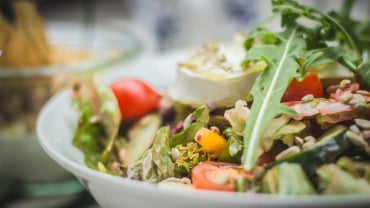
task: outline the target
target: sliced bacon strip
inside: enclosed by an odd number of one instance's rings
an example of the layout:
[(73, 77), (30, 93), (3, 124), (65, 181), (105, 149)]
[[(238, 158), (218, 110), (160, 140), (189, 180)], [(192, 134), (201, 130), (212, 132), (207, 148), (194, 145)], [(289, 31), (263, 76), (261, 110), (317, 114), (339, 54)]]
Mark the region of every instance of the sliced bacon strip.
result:
[[(338, 88), (335, 92), (330, 94), (330, 98), (328, 99), (323, 98), (315, 99), (310, 102), (294, 101), (282, 103), (288, 106), (295, 110), (299, 115), (299, 116), (293, 118), (297, 120), (300, 120), (318, 115), (327, 116), (334, 122), (339, 122), (345, 120), (351, 119), (354, 115), (354, 106), (349, 104), (342, 103), (341, 100), (342, 96), (347, 93), (356, 93), (360, 89), (360, 85), (357, 83), (352, 83), (348, 88), (344, 89)], [(368, 102), (370, 101), (370, 96), (363, 94), (360, 95)]]
[(335, 114), (343, 112), (348, 112), (353, 110), (353, 107), (350, 105), (345, 104), (341, 102), (336, 102), (338, 101), (330, 100), (332, 101), (324, 105), (320, 105), (318, 111), (319, 111), (321, 115), (328, 115)]
[(282, 103), (290, 107), (296, 111), (299, 115), (299, 116), (293, 118), (297, 120), (302, 120), (303, 118), (310, 117), (317, 115), (319, 112), (317, 106), (313, 106), (311, 102), (308, 102), (304, 103), (301, 101), (290, 101), (292, 102), (288, 102)]
[(299, 115), (299, 116), (293, 118), (297, 120), (302, 120), (303, 118), (307, 118), (312, 117), (319, 114), (324, 115), (332, 115), (341, 113), (346, 112), (352, 112), (353, 110), (353, 106), (342, 103), (337, 101), (333, 99), (318, 99), (320, 100), (315, 100), (311, 102), (294, 101), (290, 102), (282, 103), (290, 107), (296, 111)]
[(341, 89), (341, 88), (336, 89), (335, 93), (331, 93), (330, 96), (330, 98), (336, 100), (336, 101), (340, 101), (342, 96), (344, 95), (342, 94), (349, 93), (355, 93), (358, 89), (359, 91), (360, 87), (358, 83), (354, 83), (349, 86), (349, 87), (345, 89)]

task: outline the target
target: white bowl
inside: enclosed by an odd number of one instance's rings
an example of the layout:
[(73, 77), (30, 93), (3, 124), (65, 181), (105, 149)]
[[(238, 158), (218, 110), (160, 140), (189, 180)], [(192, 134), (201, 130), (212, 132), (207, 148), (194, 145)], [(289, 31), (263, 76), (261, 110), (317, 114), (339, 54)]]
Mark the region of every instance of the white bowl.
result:
[[(191, 208), (252, 207), (344, 207), (367, 207), (370, 203), (370, 197), (366, 196), (289, 196), (285, 197), (274, 195), (243, 193), (228, 193), (212, 191), (188, 190), (169, 189), (161, 188), (153, 184), (131, 180), (116, 176), (105, 174), (89, 168), (84, 164), (82, 152), (72, 145), (71, 141), (76, 127), (77, 115), (71, 106), (70, 91), (64, 91), (51, 99), (44, 107), (38, 118), (37, 129), (40, 144), (49, 156), (63, 167), (75, 175), (96, 200), (101, 207), (162, 207)], [(144, 69), (140, 68), (149, 73), (134, 73), (120, 74), (123, 76), (129, 76), (144, 77), (150, 82), (155, 83), (154, 79), (163, 84), (163, 79), (170, 83), (170, 77), (174, 77), (175, 69), (171, 69), (174, 65), (176, 60), (173, 55), (169, 54), (159, 57), (154, 57), (151, 61), (151, 66)], [(153, 70), (157, 70), (157, 77), (148, 77)]]

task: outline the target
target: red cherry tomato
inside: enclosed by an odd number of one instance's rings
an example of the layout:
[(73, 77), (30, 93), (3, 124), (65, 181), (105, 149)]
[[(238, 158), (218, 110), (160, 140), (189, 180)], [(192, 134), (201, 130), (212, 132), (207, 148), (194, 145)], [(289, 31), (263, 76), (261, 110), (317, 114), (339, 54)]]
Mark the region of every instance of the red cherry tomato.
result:
[(309, 72), (308, 72), (305, 77), (301, 82), (299, 82), (295, 79), (291, 82), (282, 97), (281, 102), (297, 101), (301, 100), (304, 96), (308, 94), (312, 94), (315, 98), (318, 98), (323, 97), (323, 88), (320, 79), (317, 74)]
[(158, 108), (161, 96), (156, 92), (153, 88), (143, 81), (136, 79), (124, 79), (122, 80), (117, 80), (111, 84), (111, 88), (117, 99), (121, 114), (123, 119), (130, 120), (140, 117)]
[(237, 178), (242, 177), (249, 179), (255, 178), (252, 174), (245, 171), (243, 169), (240, 165), (236, 164), (227, 163), (219, 162), (215, 162), (207, 161), (209, 162), (204, 162), (197, 164), (192, 170), (192, 182), (194, 187), (198, 189), (214, 190), (221, 191), (234, 191), (233, 185), (233, 181)]

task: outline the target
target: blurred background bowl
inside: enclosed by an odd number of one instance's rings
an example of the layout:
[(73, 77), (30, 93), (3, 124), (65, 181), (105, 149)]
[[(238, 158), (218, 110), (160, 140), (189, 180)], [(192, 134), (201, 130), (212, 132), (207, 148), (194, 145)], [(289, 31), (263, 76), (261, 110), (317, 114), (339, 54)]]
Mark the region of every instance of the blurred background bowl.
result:
[[(75, 77), (89, 73), (99, 73), (111, 70), (119, 70), (121, 65), (134, 59), (147, 50), (135, 33), (123, 27), (115, 27), (109, 24), (90, 27), (83, 27), (79, 24), (60, 22), (56, 23), (49, 23), (47, 27), (47, 34), (50, 45), (66, 51), (76, 52), (82, 51), (86, 54), (77, 61), (65, 64), (57, 64), (41, 67), (25, 67), (16, 69), (0, 67), (0, 176), (0, 192), (7, 192), (6, 187), (11, 187), (15, 184), (19, 185), (38, 184), (63, 181), (70, 179), (74, 180), (74, 176), (54, 162), (41, 148), (37, 140), (35, 129), (36, 118), (40, 110), (47, 100), (59, 91), (69, 86)], [(41, 195), (51, 195), (59, 191), (44, 189)], [(33, 191), (17, 187), (17, 191)], [(81, 190), (80, 186), (71, 191)]]

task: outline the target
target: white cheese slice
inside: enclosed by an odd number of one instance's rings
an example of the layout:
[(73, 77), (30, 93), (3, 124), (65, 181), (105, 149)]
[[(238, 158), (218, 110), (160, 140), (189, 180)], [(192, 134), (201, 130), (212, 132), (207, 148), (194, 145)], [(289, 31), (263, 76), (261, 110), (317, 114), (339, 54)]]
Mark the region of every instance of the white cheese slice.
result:
[(203, 48), (190, 54), (188, 60), (178, 65), (177, 72), (177, 77), (173, 85), (169, 87), (168, 95), (174, 100), (192, 106), (197, 106), (205, 104), (210, 106), (219, 107), (229, 107), (234, 106), (235, 102), (240, 99), (246, 99), (256, 78), (261, 70), (267, 65), (263, 62), (259, 62), (248, 68), (242, 68), (241, 64), (246, 54), (242, 44), (243, 43), (221, 44), (217, 42), (207, 43)]

